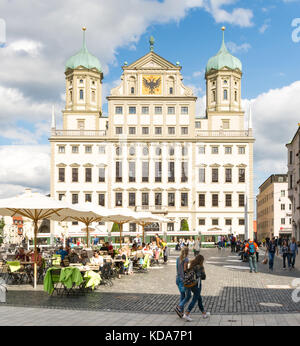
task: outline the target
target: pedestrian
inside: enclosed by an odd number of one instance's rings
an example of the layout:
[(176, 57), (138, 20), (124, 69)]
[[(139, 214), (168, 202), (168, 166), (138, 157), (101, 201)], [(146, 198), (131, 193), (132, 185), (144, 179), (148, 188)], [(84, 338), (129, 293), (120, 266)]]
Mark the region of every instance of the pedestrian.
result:
[(236, 244), (236, 239), (234, 235), (232, 234), (230, 238), (231, 252), (233, 253), (235, 252)]
[(195, 241), (193, 249), (194, 253), (194, 257), (195, 257), (200, 254), (200, 238), (197, 238)]
[(294, 269), (296, 257), (297, 254), (298, 256), (298, 245), (297, 245), (295, 237), (294, 238), (293, 236), (292, 241), (289, 246), (290, 254), (290, 262), (291, 266), (290, 269)]
[(286, 268), (286, 262), (288, 263), (288, 267), (289, 269), (291, 265), (290, 260), (290, 250), (286, 240), (283, 240), (282, 247), (281, 245), (281, 250), (280, 250), (283, 257), (283, 270), (287, 269)]
[[(187, 269), (187, 266), (189, 261), (188, 257), (189, 251), (188, 247), (184, 247), (181, 249), (181, 253), (180, 255), (176, 260), (176, 269), (177, 273), (176, 278), (176, 284), (179, 290), (180, 294), (180, 303), (185, 300), (186, 289), (184, 286), (184, 273)], [(181, 319), (183, 316), (183, 312), (181, 308), (180, 308), (178, 304), (175, 308), (175, 311)]]
[(222, 249), (221, 248), (222, 239), (221, 236), (218, 236), (218, 250)]
[(197, 302), (200, 310), (204, 319), (209, 317), (210, 313), (205, 311), (202, 300), (201, 294), (202, 284), (202, 280), (206, 280), (206, 276), (203, 264), (204, 262), (204, 258), (202, 255), (198, 255), (192, 260), (188, 269), (190, 276), (191, 272), (193, 276), (193, 282), (190, 283), (191, 287), (188, 287), (186, 291), (186, 295), (185, 299), (180, 302), (179, 307), (183, 312), (185, 304), (189, 301), (191, 297), (191, 293), (193, 293), (193, 297), (183, 317), (185, 319), (188, 321), (192, 321), (190, 314), (194, 307)]
[(275, 237), (273, 237), (272, 240), (269, 241), (267, 247), (267, 251), (269, 258), (269, 271), (273, 271), (273, 269), (275, 253), (278, 255), (278, 248), (276, 244)]
[(250, 273), (254, 272), (257, 273), (257, 259), (256, 254), (259, 250), (257, 245), (256, 242), (249, 240), (245, 246), (244, 251), (248, 253), (249, 263), (250, 269)]

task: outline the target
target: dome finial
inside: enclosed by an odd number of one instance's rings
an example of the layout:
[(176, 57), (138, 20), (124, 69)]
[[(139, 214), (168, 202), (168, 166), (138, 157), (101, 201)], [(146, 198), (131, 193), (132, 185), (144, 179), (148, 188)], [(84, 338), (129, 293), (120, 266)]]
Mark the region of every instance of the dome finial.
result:
[(154, 43), (155, 41), (153, 36), (151, 36), (149, 40), (150, 46), (150, 51), (154, 51)]
[(86, 35), (85, 37), (86, 27), (84, 26), (82, 27), (83, 35), (83, 49), (86, 49)]

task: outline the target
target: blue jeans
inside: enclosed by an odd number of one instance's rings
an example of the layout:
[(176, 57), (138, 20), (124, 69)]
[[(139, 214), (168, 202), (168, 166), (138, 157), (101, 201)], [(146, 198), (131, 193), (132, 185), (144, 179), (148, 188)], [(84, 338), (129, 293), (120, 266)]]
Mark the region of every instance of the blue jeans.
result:
[(180, 294), (180, 303), (185, 299), (186, 293), (186, 289), (183, 284), (183, 280), (180, 278), (176, 278), (176, 284), (178, 287)]
[(274, 259), (275, 253), (270, 253), (270, 252), (268, 253), (269, 257), (269, 269), (272, 269), (273, 270)]
[(257, 267), (256, 254), (251, 255), (250, 253), (249, 256), (249, 260), (250, 270), (252, 273), (253, 269), (256, 273), (257, 271)]
[(204, 310), (201, 294), (201, 283), (200, 281), (200, 286), (197, 285), (189, 289), (190, 292), (193, 292), (193, 296), (192, 300), (189, 305), (187, 309), (187, 312), (190, 313), (194, 307), (197, 302), (198, 302), (198, 307), (203, 314)]
[(296, 252), (292, 252), (290, 255), (290, 264), (293, 268), (295, 264), (296, 255)]

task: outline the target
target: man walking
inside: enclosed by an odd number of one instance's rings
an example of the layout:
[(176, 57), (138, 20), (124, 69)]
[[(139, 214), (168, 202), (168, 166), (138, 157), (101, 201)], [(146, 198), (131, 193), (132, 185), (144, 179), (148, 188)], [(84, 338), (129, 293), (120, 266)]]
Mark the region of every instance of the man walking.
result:
[(200, 254), (200, 240), (201, 239), (197, 238), (194, 244), (193, 251), (194, 251), (194, 255), (195, 257)]
[(278, 248), (276, 244), (275, 237), (273, 237), (272, 240), (270, 240), (267, 246), (267, 251), (269, 258), (269, 271), (273, 271), (273, 269), (275, 253), (278, 255)]
[(249, 240), (245, 246), (244, 252), (248, 253), (249, 263), (250, 269), (250, 273), (254, 272), (257, 273), (257, 259), (256, 254), (259, 251), (258, 246), (254, 241)]
[(298, 248), (295, 237), (294, 238), (293, 236), (292, 241), (289, 246), (290, 252), (290, 262), (291, 266), (290, 269), (294, 269), (296, 257), (297, 254), (298, 256)]
[(234, 253), (235, 252), (236, 244), (236, 239), (233, 234), (232, 234), (230, 238), (231, 248), (231, 253)]

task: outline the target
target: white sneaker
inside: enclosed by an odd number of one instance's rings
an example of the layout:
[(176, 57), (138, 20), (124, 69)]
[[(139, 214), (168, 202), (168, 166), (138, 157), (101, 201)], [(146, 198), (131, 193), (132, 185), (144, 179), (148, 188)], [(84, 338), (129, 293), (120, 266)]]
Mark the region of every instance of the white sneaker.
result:
[(192, 321), (191, 317), (188, 315), (184, 314), (183, 317), (185, 319), (188, 321)]
[(210, 316), (210, 312), (205, 312), (207, 313), (202, 314), (203, 318), (204, 319), (208, 318)]

